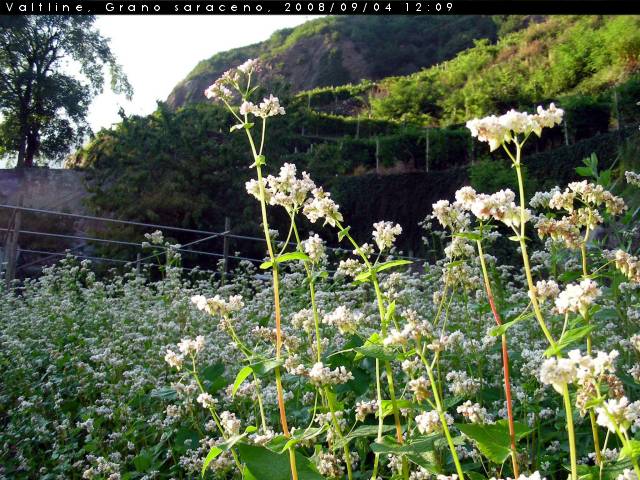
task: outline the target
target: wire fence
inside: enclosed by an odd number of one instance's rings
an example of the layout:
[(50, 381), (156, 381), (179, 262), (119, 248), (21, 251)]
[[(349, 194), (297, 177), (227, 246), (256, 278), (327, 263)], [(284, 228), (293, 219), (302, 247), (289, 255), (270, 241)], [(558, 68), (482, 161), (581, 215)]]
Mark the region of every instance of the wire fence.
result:
[[(216, 258), (222, 260), (222, 272), (226, 275), (231, 274), (229, 267), (230, 260), (247, 261), (258, 265), (265, 259), (229, 253), (229, 243), (231, 239), (242, 241), (266, 243), (265, 238), (233, 233), (229, 219), (225, 218), (225, 230), (217, 232), (159, 224), (64, 212), (16, 205), (0, 204), (0, 210), (10, 211), (7, 227), (0, 227), (0, 232), (5, 234), (1, 268), (4, 272), (7, 284), (11, 283), (21, 270), (23, 274), (30, 268), (41, 267), (70, 254), (77, 258), (90, 260), (94, 262), (135, 267), (138, 271), (142, 268), (159, 265), (153, 261), (164, 253), (160, 251), (142, 257), (143, 243), (148, 242), (146, 237), (139, 242), (117, 238), (107, 238), (83, 232), (64, 233), (50, 232), (23, 227), (23, 214), (30, 214), (47, 218), (56, 217), (97, 223), (98, 225), (113, 224), (137, 227), (148, 229), (202, 236), (190, 242), (172, 247), (173, 251), (192, 257)], [(91, 244), (112, 245), (135, 250), (136, 258), (131, 260), (91, 254)], [(40, 248), (23, 248), (29, 238), (41, 238), (66, 243), (72, 242), (76, 245), (66, 245), (62, 248), (47, 250)], [(216, 239), (223, 239), (222, 252), (195, 249), (191, 247)], [(338, 247), (325, 247), (329, 251), (338, 254), (344, 254), (352, 250)], [(208, 270), (197, 266), (193, 268), (179, 267), (185, 271), (217, 272), (220, 270)], [(395, 255), (394, 257), (425, 263), (426, 259), (409, 256)], [(23, 261), (24, 254), (37, 257), (28, 261)], [(296, 246), (294, 242), (289, 242), (289, 246)]]

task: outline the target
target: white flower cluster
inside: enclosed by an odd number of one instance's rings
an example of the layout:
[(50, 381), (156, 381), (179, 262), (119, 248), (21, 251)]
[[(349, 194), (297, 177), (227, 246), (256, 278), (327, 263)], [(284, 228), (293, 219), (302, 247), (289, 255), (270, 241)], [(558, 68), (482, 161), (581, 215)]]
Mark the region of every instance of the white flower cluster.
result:
[(550, 209), (565, 210), (570, 213), (575, 210), (574, 202), (576, 198), (580, 200), (581, 204), (585, 204), (594, 207), (604, 205), (607, 211), (613, 214), (619, 214), (623, 212), (627, 209), (623, 199), (614, 195), (599, 185), (587, 182), (587, 179), (579, 182), (570, 182), (564, 192), (555, 191), (551, 197), (549, 204)]
[(373, 414), (378, 410), (378, 403), (375, 399), (371, 401), (362, 401), (356, 403), (355, 414), (357, 420), (363, 422), (368, 415)]
[(318, 263), (322, 261), (325, 256), (325, 248), (323, 240), (316, 234), (315, 234), (302, 242), (303, 249), (313, 263)]
[(471, 377), (464, 371), (451, 371), (447, 373), (446, 378), (449, 389), (455, 396), (473, 396), (479, 389), (481, 384), (479, 380)]
[(194, 340), (188, 339), (183, 339), (178, 344), (178, 348), (181, 354), (178, 354), (170, 349), (167, 349), (164, 359), (170, 366), (179, 369), (182, 367), (185, 355), (195, 355), (201, 351), (204, 348), (205, 340), (203, 336), (199, 335)]
[(326, 453), (320, 452), (317, 457), (316, 463), (319, 473), (323, 476), (329, 478), (342, 478), (344, 474), (344, 466), (339, 457), (331, 453)]
[(464, 231), (470, 222), (469, 216), (465, 212), (465, 205), (457, 201), (452, 204), (447, 200), (440, 200), (432, 205), (432, 212), (442, 226), (455, 232)]
[(627, 276), (632, 283), (640, 283), (640, 260), (637, 256), (633, 256), (622, 250), (617, 250), (614, 254), (615, 263), (617, 268), (625, 275)]
[(402, 227), (398, 224), (394, 225), (392, 222), (384, 221), (373, 223), (374, 230), (372, 235), (374, 240), (380, 251), (383, 251), (392, 247), (395, 241), (396, 237), (402, 233)]
[(321, 387), (346, 383), (354, 378), (351, 372), (348, 371), (344, 366), (340, 366), (333, 370), (326, 366), (321, 362), (316, 362), (308, 373), (310, 381), (315, 385)]
[[(271, 205), (278, 205), (283, 207), (290, 213), (296, 212), (305, 202), (310, 192), (316, 188), (315, 184), (307, 172), (302, 171), (301, 178), (296, 178), (297, 168), (294, 164), (286, 163), (280, 169), (278, 176), (268, 175), (262, 182), (266, 202)], [(250, 179), (245, 185), (247, 192), (258, 200), (261, 200), (260, 183), (257, 179)]]
[(551, 280), (543, 280), (537, 282), (535, 288), (535, 292), (539, 300), (543, 302), (548, 300), (553, 301), (557, 298), (560, 293), (560, 289), (558, 285), (555, 281)]
[(616, 350), (612, 350), (610, 353), (598, 352), (595, 357), (588, 355), (582, 355), (578, 349), (568, 352), (568, 358), (549, 358), (544, 361), (540, 369), (540, 381), (544, 384), (551, 385), (558, 393), (562, 393), (565, 384), (573, 383), (577, 381), (580, 385), (586, 385), (590, 382), (598, 379), (607, 373), (613, 373), (615, 370), (615, 361), (619, 354)]
[(200, 393), (197, 398), (197, 402), (201, 404), (203, 408), (210, 408), (214, 407), (217, 403), (217, 401), (211, 394), (207, 393)]
[(332, 312), (324, 315), (322, 319), (322, 323), (333, 326), (339, 330), (342, 334), (353, 333), (356, 331), (358, 325), (362, 318), (362, 315), (358, 312), (353, 312), (343, 305), (338, 307)]
[(415, 397), (418, 402), (428, 399), (431, 395), (430, 388), (430, 384), (428, 380), (423, 376), (417, 378), (409, 381), (408, 387)]
[(233, 95), (232, 90), (227, 87), (232, 87), (239, 91), (239, 87), (238, 83), (242, 74), (248, 77), (251, 74), (260, 70), (260, 66), (257, 59), (249, 59), (235, 69), (228, 70), (210, 86), (205, 90), (204, 95), (208, 98), (217, 101), (217, 100), (226, 102), (230, 101)]
[(637, 173), (632, 171), (625, 171), (625, 178), (628, 184), (638, 187), (640, 187), (640, 174)]
[(250, 114), (264, 119), (278, 115), (285, 115), (285, 109), (280, 104), (278, 98), (270, 94), (270, 96), (264, 98), (262, 102), (258, 105), (246, 100), (241, 104), (239, 111), (241, 115), (246, 115)]
[(227, 411), (223, 411), (220, 415), (220, 422), (225, 431), (229, 435), (238, 435), (241, 427), (241, 423), (239, 419), (237, 419), (235, 414), (231, 412)]
[(330, 197), (330, 193), (324, 191), (321, 186), (312, 190), (312, 194), (313, 198), (308, 200), (304, 205), (303, 214), (313, 223), (322, 218), (325, 220), (325, 225), (328, 224), (335, 227), (338, 222), (342, 222), (343, 218), (342, 214), (339, 211), (339, 207)]
[(630, 403), (627, 397), (624, 396), (618, 399), (608, 399), (602, 406), (596, 407), (597, 421), (598, 425), (608, 428), (612, 432), (616, 432), (616, 427), (622, 432), (627, 432), (632, 426), (636, 428), (640, 427), (640, 400)]
[(195, 295), (191, 297), (191, 301), (199, 311), (204, 311), (210, 315), (215, 316), (225, 317), (234, 312), (241, 310), (244, 306), (243, 300), (241, 295), (235, 295), (231, 296), (226, 301), (218, 295), (216, 295), (212, 298), (207, 298), (202, 295)]
[(490, 150), (493, 151), (500, 147), (503, 143), (510, 143), (516, 136), (521, 134), (528, 135), (533, 132), (540, 137), (542, 128), (550, 128), (561, 123), (564, 112), (551, 103), (547, 110), (538, 105), (536, 114), (529, 114), (525, 112), (519, 112), (513, 109), (499, 117), (493, 115), (480, 119), (476, 118), (467, 122), (466, 126), (470, 130), (473, 137), (477, 137), (479, 141), (489, 143)]
[[(429, 434), (441, 430), (442, 426), (438, 412), (435, 410), (431, 410), (415, 417), (416, 425), (420, 433), (425, 434)], [(444, 413), (445, 419), (447, 425), (453, 425), (454, 419), (448, 413)]]
[(477, 403), (472, 403), (469, 399), (461, 405), (457, 407), (457, 412), (461, 414), (466, 418), (472, 423), (476, 423), (481, 424), (488, 423), (488, 419), (487, 410), (483, 407), (482, 407)]
[(558, 313), (563, 314), (570, 312), (579, 313), (585, 318), (590, 307), (601, 294), (601, 292), (596, 283), (590, 279), (586, 279), (577, 284), (568, 284), (565, 289), (559, 293), (555, 301), (555, 306)]

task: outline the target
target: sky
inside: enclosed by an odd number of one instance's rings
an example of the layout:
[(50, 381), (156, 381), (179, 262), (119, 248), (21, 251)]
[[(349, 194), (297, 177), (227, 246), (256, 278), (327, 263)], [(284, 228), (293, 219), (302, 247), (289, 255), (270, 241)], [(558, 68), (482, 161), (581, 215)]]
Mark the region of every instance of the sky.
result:
[(148, 114), (156, 109), (156, 100), (165, 100), (175, 85), (189, 73), (200, 60), (206, 59), (219, 52), (265, 40), (276, 30), (295, 26), (317, 17), (309, 16), (201, 16), (98, 16), (96, 25), (104, 36), (110, 38), (111, 48), (135, 90), (131, 103), (125, 97), (113, 94), (108, 87), (108, 80), (103, 94), (95, 98), (90, 108), (88, 120), (95, 133), (102, 127), (107, 128), (119, 121), (118, 111), (121, 106), (127, 114)]

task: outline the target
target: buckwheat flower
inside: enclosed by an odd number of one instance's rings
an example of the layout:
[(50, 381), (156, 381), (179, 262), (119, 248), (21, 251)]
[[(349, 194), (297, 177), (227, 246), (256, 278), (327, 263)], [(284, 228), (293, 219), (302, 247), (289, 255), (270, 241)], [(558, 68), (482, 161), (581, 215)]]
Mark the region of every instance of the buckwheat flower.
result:
[(330, 198), (330, 194), (322, 189), (322, 187), (314, 188), (312, 192), (313, 198), (309, 199), (304, 205), (303, 214), (313, 223), (322, 218), (325, 220), (325, 223), (335, 227), (337, 222), (341, 222), (343, 219), (342, 215), (339, 211), (339, 206)]
[[(245, 187), (248, 193), (260, 201), (261, 197), (260, 185), (259, 181), (255, 179), (251, 179), (245, 183)], [(270, 204), (271, 198), (271, 194), (266, 188), (265, 181), (266, 180), (262, 179), (262, 184), (265, 188), (264, 187), (265, 202)]]
[(537, 114), (534, 115), (535, 120), (541, 127), (550, 128), (560, 124), (562, 121), (564, 113), (564, 110), (556, 107), (553, 101), (546, 110), (541, 106), (537, 106)]
[(630, 342), (633, 347), (639, 352), (640, 352), (640, 335), (634, 335), (630, 338)]
[(463, 210), (461, 205), (456, 203), (452, 204), (446, 200), (440, 200), (433, 204), (432, 207), (433, 214), (442, 226), (450, 229), (454, 231), (464, 231), (470, 222), (469, 217)]
[(560, 188), (556, 186), (551, 191), (545, 192), (535, 192), (529, 203), (532, 208), (539, 209), (549, 208), (551, 200), (556, 193), (560, 193)]
[(640, 174), (637, 173), (632, 171), (625, 171), (625, 178), (628, 184), (638, 187), (640, 187)]
[(378, 403), (375, 399), (371, 401), (365, 401), (356, 403), (355, 415), (357, 420), (363, 422), (367, 416), (375, 413), (378, 409)]
[(534, 471), (531, 475), (521, 474), (518, 476), (516, 480), (542, 480), (546, 480), (544, 477), (541, 479), (541, 475), (538, 471)]
[(372, 235), (377, 246), (380, 251), (388, 249), (392, 247), (395, 241), (396, 237), (402, 233), (402, 227), (398, 224), (393, 224), (392, 222), (382, 221), (373, 224), (374, 230)]
[(249, 59), (244, 62), (244, 63), (237, 67), (237, 70), (247, 75), (251, 74), (251, 73), (259, 71), (260, 67), (258, 59)]
[(195, 340), (187, 339), (183, 339), (178, 345), (180, 352), (184, 355), (192, 354), (196, 354), (201, 351), (204, 347), (204, 336), (197, 336)]
[(578, 284), (570, 284), (560, 293), (556, 299), (555, 304), (558, 313), (563, 314), (570, 312), (579, 313), (584, 317), (587, 315), (589, 308), (600, 295), (602, 293), (595, 282), (589, 279), (585, 279)]
[(285, 115), (285, 110), (281, 105), (280, 107), (279, 99), (271, 94), (267, 99), (266, 96), (260, 104), (258, 108), (253, 109), (250, 113), (261, 118), (266, 119), (266, 118), (278, 115)]
[(325, 256), (325, 248), (323, 240), (316, 234), (315, 234), (302, 242), (303, 248), (305, 252), (313, 263), (319, 263)]
[(278, 176), (269, 175), (266, 180), (267, 190), (269, 193), (269, 204), (282, 206), (290, 213), (297, 212), (307, 199), (310, 192), (317, 187), (307, 172), (302, 172), (301, 177), (297, 179), (296, 175), (297, 169), (295, 165), (290, 163), (285, 163), (281, 168)]
[(470, 210), (471, 206), (476, 199), (477, 195), (476, 190), (469, 186), (465, 186), (455, 192), (455, 200), (466, 210)]
[(450, 390), (454, 395), (467, 396), (472, 396), (480, 389), (480, 382), (479, 380), (469, 376), (466, 371), (452, 371), (446, 374), (446, 379)]
[(354, 378), (351, 372), (347, 371), (344, 366), (340, 366), (332, 371), (329, 367), (325, 367), (322, 362), (316, 362), (308, 374), (310, 381), (315, 385), (321, 387), (346, 383)]
[(530, 115), (527, 113), (517, 111), (513, 109), (499, 117), (499, 122), (505, 129), (514, 133), (515, 134), (527, 134), (533, 131), (539, 136), (540, 134), (541, 127), (537, 122), (534, 116)]
[(634, 470), (632, 469), (624, 469), (622, 473), (618, 475), (616, 480), (638, 480), (638, 478)]
[(243, 101), (243, 102), (240, 107), (239, 110), (240, 115), (244, 115), (253, 114), (258, 110), (258, 107), (251, 102), (247, 101)]
[(229, 435), (238, 435), (240, 431), (241, 426), (241, 422), (237, 419), (235, 414), (231, 412), (227, 411), (223, 411), (220, 415), (220, 422), (225, 431)]
[(204, 91), (204, 95), (209, 99), (216, 101), (225, 101), (227, 102), (231, 100), (233, 96), (233, 92), (228, 88), (220, 81), (217, 81), (211, 85)]
[(294, 314), (291, 319), (291, 323), (294, 328), (301, 329), (308, 332), (314, 328), (314, 320), (313, 311), (310, 309), (302, 309)]
[(556, 357), (544, 360), (540, 369), (540, 379), (541, 383), (552, 386), (558, 393), (563, 394), (563, 389), (565, 384), (572, 383), (577, 379), (577, 369), (574, 361), (570, 359), (564, 358), (557, 359)]
[(165, 362), (167, 362), (171, 367), (176, 368), (180, 370), (183, 364), (183, 356), (176, 353), (169, 349), (168, 349), (164, 357)]
[(472, 403), (469, 399), (461, 405), (457, 407), (457, 412), (461, 414), (466, 418), (472, 423), (476, 423), (481, 424), (487, 423), (487, 413), (486, 409), (482, 407), (477, 403)]
[(418, 466), (416, 471), (415, 470), (410, 473), (409, 480), (429, 480), (433, 477), (432, 476), (431, 472), (422, 467)]
[(633, 256), (622, 250), (617, 250), (614, 255), (615, 263), (616, 267), (626, 276), (627, 276), (632, 283), (640, 283), (640, 258)]
[(554, 301), (560, 293), (560, 290), (558, 285), (555, 281), (551, 280), (543, 280), (536, 283), (535, 291), (537, 296), (539, 300), (543, 302), (549, 300)]
[(472, 137), (477, 137), (479, 141), (489, 143), (490, 151), (493, 151), (500, 147), (504, 141), (509, 131), (505, 127), (495, 115), (491, 115), (491, 116), (480, 119), (477, 118), (467, 121), (466, 126), (471, 132)]
[(356, 312), (356, 314), (343, 305), (336, 308), (334, 311), (323, 316), (322, 323), (333, 326), (339, 330), (343, 334), (355, 332), (362, 317), (360, 313)]
[(430, 388), (430, 384), (428, 380), (423, 376), (417, 378), (409, 381), (408, 387), (415, 397), (418, 402), (428, 399), (431, 395)]
[(604, 405), (596, 407), (597, 421), (598, 425), (608, 428), (612, 432), (616, 432), (616, 426), (621, 432), (626, 432), (629, 428), (638, 418), (638, 406), (640, 402), (636, 402), (630, 404), (628, 398), (624, 396), (618, 399), (609, 399), (605, 401)]
[(191, 297), (191, 302), (195, 305), (198, 310), (203, 311), (206, 309), (207, 305), (207, 300), (205, 296), (201, 295), (195, 295)]
[(337, 479), (343, 477), (345, 468), (341, 460), (335, 455), (331, 453), (326, 453), (320, 452), (317, 456), (316, 465), (319, 473), (324, 477)]
[(157, 230), (152, 233), (145, 233), (144, 236), (151, 244), (160, 245), (164, 244), (164, 239), (162, 231), (158, 230)]
[(203, 408), (211, 408), (215, 406), (217, 402), (217, 401), (213, 396), (208, 393), (200, 393), (197, 398), (197, 402), (201, 404)]
[[(442, 429), (442, 427), (438, 413), (436, 410), (431, 410), (415, 417), (416, 425), (420, 433), (425, 434), (429, 434), (438, 431)], [(453, 419), (448, 413), (444, 413), (447, 425), (453, 425)]]

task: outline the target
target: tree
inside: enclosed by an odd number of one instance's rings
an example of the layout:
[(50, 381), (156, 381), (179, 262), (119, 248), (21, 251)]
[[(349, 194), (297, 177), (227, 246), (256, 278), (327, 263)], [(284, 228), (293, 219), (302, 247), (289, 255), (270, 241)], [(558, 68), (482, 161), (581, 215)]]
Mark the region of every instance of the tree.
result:
[[(107, 66), (110, 72), (112, 91), (131, 96), (131, 87), (111, 51), (107, 40), (95, 29), (95, 16), (18, 16), (0, 18), (0, 156), (17, 155), (17, 167), (32, 167), (36, 158), (44, 158), (50, 161), (59, 161), (75, 146), (79, 146), (91, 130), (86, 120), (89, 105), (94, 96), (102, 92)], [(77, 68), (80, 74), (76, 77), (69, 73), (72, 68)]]

